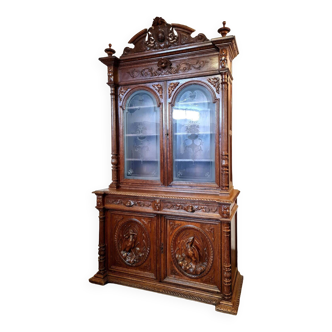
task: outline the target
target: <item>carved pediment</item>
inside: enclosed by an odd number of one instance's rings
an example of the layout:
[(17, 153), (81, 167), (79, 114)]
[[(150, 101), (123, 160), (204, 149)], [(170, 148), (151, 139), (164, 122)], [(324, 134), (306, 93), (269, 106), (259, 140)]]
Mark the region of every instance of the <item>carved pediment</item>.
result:
[(134, 44), (134, 48), (126, 47), (122, 55), (126, 55), (136, 53), (170, 48), (170, 47), (202, 42), (208, 41), (207, 37), (203, 34), (199, 34), (195, 37), (191, 37), (191, 35), (195, 30), (189, 27), (179, 24), (168, 24), (164, 19), (160, 17), (156, 17), (153, 21), (152, 26), (148, 29), (144, 29), (131, 38), (128, 43)]

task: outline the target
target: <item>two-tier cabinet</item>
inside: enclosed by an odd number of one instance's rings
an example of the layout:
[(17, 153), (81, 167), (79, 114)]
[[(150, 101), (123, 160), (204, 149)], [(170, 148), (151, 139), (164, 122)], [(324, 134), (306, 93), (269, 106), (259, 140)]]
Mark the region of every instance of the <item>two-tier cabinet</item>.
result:
[(243, 278), (238, 270), (237, 251), (237, 197), (240, 191), (233, 189), (232, 155), (232, 63), (238, 52), (235, 36), (226, 36), (230, 29), (224, 25), (218, 31), (222, 36), (210, 40), (203, 34), (191, 36), (195, 29), (179, 24), (169, 24), (162, 18), (156, 16), (150, 28), (139, 32), (128, 42), (134, 44), (133, 48), (126, 47), (119, 59), (114, 55), (115, 51), (110, 46), (105, 50), (108, 56), (99, 59), (106, 65), (111, 97), (112, 181), (108, 189), (95, 191), (99, 213), (99, 270), (89, 281), (98, 284), (114, 283), (181, 297), (215, 305), (217, 311), (237, 314)]

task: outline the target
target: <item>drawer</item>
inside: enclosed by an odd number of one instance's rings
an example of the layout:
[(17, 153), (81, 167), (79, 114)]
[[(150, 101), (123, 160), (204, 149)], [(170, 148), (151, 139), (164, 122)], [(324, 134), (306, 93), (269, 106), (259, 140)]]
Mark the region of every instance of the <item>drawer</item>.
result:
[(107, 195), (105, 198), (105, 207), (108, 208), (126, 210), (131, 211), (129, 210), (139, 211), (150, 212), (159, 211), (160, 207), (160, 201), (158, 200), (149, 199), (143, 198), (143, 199), (135, 197), (129, 197), (131, 196), (126, 197), (120, 196)]
[(218, 204), (207, 204), (204, 202), (196, 202), (198, 201), (186, 202), (177, 201), (171, 200), (173, 201), (163, 201), (161, 205), (162, 207), (162, 211), (166, 212), (170, 212), (183, 213), (187, 215), (218, 215), (219, 217), (219, 208)]

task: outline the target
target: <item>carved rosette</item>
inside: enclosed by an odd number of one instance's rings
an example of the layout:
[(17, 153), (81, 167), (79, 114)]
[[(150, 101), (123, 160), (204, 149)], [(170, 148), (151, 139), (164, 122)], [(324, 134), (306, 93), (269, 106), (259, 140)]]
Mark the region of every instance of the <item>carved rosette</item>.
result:
[(122, 222), (119, 222), (115, 234), (115, 244), (118, 254), (121, 259), (126, 265), (133, 266), (139, 266), (143, 264), (146, 260), (149, 255), (151, 249), (150, 242), (150, 238), (147, 230), (143, 224), (137, 219), (134, 219)]
[(177, 269), (180, 272), (186, 276), (192, 278), (200, 278), (206, 275), (211, 269), (213, 262), (213, 248), (211, 242), (206, 234), (200, 228), (190, 225), (184, 226), (177, 229), (174, 234), (171, 241), (171, 255), (174, 265)]

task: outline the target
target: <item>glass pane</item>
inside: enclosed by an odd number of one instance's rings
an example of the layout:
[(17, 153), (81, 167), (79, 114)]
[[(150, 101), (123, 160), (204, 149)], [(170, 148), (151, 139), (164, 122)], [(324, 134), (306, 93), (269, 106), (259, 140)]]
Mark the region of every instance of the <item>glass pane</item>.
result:
[(144, 90), (136, 91), (128, 100), (124, 112), (124, 125), (125, 169), (125, 178), (138, 179), (159, 180), (160, 176), (160, 154), (159, 117), (159, 109), (153, 96), (148, 92)]
[(215, 105), (212, 101), (211, 95), (205, 87), (196, 84), (185, 87), (182, 92), (177, 96), (173, 110), (173, 179), (177, 181), (202, 182), (215, 182), (215, 127), (216, 123), (215, 110)]

